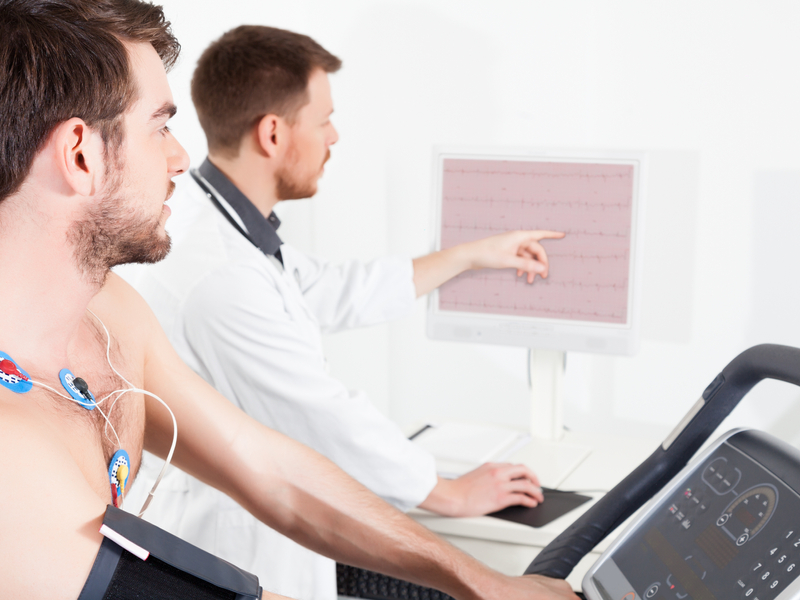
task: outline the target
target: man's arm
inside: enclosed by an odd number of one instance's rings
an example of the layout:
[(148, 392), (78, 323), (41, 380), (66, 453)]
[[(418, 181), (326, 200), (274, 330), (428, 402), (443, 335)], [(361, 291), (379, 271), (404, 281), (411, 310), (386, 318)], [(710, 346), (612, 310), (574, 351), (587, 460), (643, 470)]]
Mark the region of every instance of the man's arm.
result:
[(472, 242), (462, 244), (418, 258), (413, 261), (414, 269), (414, 282), (418, 298), (426, 294), (465, 271), (487, 268), (500, 269), (513, 268), (517, 270), (517, 276), (527, 273), (527, 283), (533, 283), (535, 276), (547, 277), (549, 266), (547, 255), (539, 241), (543, 239), (559, 239), (564, 237), (564, 233), (551, 231), (511, 231)]
[[(178, 445), (174, 459), (176, 465), (228, 494), (265, 523), (311, 549), (340, 561), (438, 588), (458, 598), (575, 598), (566, 583), (537, 577), (511, 578), (495, 572), (457, 550), (381, 500), (349, 477), (325, 458), (291, 439), (261, 425), (230, 404), (179, 360), (143, 300), (135, 320), (147, 335), (145, 366), (145, 387), (165, 400), (173, 410), (179, 425)], [(161, 456), (165, 456), (172, 438), (172, 423), (165, 409), (153, 400), (147, 399), (146, 448)]]

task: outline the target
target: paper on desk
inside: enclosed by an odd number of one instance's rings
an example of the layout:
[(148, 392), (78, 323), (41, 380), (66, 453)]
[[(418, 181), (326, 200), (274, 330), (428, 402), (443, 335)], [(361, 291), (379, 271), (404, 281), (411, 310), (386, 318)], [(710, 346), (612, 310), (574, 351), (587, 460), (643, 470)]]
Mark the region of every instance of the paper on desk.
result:
[(530, 436), (525, 433), (498, 426), (449, 422), (438, 426), (430, 426), (412, 439), (436, 458), (437, 470), (442, 476), (458, 476), (469, 471), (486, 462), (504, 460), (529, 441)]

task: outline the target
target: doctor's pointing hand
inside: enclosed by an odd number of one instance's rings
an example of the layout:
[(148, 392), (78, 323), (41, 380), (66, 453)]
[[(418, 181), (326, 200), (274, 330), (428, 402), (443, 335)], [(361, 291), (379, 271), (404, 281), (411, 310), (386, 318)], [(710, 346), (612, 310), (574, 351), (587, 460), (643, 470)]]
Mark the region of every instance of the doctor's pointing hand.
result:
[(546, 279), (549, 269), (549, 263), (545, 249), (539, 242), (544, 239), (562, 239), (565, 233), (545, 230), (509, 231), (475, 241), (462, 244), (413, 260), (414, 272), (414, 283), (418, 297), (430, 292), (452, 278), (468, 270), (477, 270), (486, 268), (499, 269), (513, 268), (517, 270), (517, 277), (527, 272), (527, 282), (532, 284), (536, 275)]

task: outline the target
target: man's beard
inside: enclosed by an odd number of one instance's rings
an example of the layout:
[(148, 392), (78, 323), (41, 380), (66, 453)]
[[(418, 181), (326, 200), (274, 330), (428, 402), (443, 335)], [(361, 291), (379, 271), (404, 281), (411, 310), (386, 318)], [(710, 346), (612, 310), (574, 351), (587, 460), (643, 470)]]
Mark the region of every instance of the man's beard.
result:
[[(303, 199), (312, 197), (317, 191), (317, 181), (319, 176), (319, 172), (305, 180), (299, 180), (293, 172), (293, 167), (300, 161), (296, 149), (293, 144), (288, 151), (287, 163), (289, 164), (289, 168), (284, 167), (276, 173), (276, 193), (279, 200)], [(320, 170), (330, 157), (330, 150), (328, 150), (322, 164)]]
[[(155, 263), (165, 258), (171, 248), (171, 241), (167, 232), (160, 232), (161, 212), (149, 218), (126, 208), (127, 201), (118, 194), (121, 187), (121, 177), (117, 176), (111, 183), (108, 190), (96, 205), (90, 208), (83, 219), (73, 223), (68, 233), (68, 238), (75, 247), (75, 258), (79, 268), (83, 274), (90, 282), (102, 285), (113, 266), (130, 263)], [(170, 196), (175, 186), (174, 182), (170, 182), (165, 199)]]

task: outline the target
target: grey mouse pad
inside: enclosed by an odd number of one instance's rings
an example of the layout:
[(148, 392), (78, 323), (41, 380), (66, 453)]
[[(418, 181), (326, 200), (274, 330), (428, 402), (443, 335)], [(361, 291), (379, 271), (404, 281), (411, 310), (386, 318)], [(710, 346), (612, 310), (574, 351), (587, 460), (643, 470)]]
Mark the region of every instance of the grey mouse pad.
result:
[(546, 488), (542, 488), (546, 500), (538, 506), (533, 508), (518, 506), (514, 506), (489, 514), (489, 516), (537, 528), (545, 525), (592, 499), (590, 497), (572, 492), (562, 491)]

